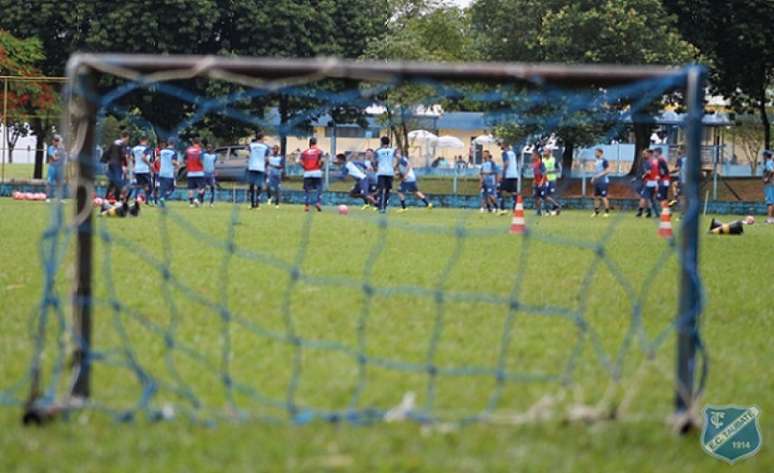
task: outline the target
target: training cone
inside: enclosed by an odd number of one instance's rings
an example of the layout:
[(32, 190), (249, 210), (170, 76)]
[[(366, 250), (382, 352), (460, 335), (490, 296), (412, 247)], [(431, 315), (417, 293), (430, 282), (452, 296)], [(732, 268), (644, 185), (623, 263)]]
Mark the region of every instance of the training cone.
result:
[(516, 207), (513, 214), (512, 222), (510, 230), (510, 234), (523, 234), (526, 232), (526, 228), (524, 214), (523, 200), (521, 196), (518, 196), (517, 199)]
[(662, 202), (662, 210), (660, 219), (659, 230), (658, 232), (660, 237), (667, 239), (673, 238), (673, 231), (671, 221), (671, 213), (668, 206), (666, 202)]

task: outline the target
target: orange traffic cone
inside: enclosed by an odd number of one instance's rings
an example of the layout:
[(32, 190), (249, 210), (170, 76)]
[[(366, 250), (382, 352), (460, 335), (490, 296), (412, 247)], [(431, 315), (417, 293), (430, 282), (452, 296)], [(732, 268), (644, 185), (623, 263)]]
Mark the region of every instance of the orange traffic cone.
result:
[(526, 226), (525, 222), (524, 213), (523, 200), (521, 194), (517, 198), (517, 203), (513, 215), (512, 222), (510, 230), (510, 234), (524, 234), (526, 231)]
[(671, 213), (668, 206), (667, 202), (662, 202), (662, 209), (658, 233), (661, 238), (669, 239), (673, 237), (673, 231), (671, 221)]

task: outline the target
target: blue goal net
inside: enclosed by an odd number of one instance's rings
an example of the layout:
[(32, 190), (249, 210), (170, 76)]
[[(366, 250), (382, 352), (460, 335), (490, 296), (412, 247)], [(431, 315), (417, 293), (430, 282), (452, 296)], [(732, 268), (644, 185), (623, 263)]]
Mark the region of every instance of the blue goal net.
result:
[[(701, 71), (695, 68), (402, 64), (357, 62), (115, 56), (78, 56), (71, 63), (63, 149), (78, 177), (61, 185), (39, 244), (43, 293), (29, 320), (29, 337), (12, 356), (24, 360), (0, 382), (0, 402), (24, 408), (28, 421), (95, 411), (123, 420), (184, 418), (203, 423), (252, 420), (303, 423), (317, 420), (365, 423), (410, 419), (424, 423), (527, 422), (690, 416), (702, 392), (708, 366), (700, 335), (701, 287), (697, 263), (698, 183), (701, 130)], [(658, 121), (664, 109), (675, 109), (681, 119), (668, 125)], [(669, 203), (682, 219), (671, 227)], [(665, 190), (650, 189), (651, 173)]]

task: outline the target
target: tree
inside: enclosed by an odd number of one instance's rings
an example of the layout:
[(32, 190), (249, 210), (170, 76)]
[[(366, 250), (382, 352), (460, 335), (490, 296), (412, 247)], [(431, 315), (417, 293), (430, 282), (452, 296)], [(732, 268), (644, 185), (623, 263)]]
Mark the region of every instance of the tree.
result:
[[(659, 0), (579, 0), (575, 1), (557, 0), (480, 0), (472, 5), (472, 18), (475, 41), (487, 58), (506, 61), (539, 62), (679, 65), (692, 60), (696, 55), (696, 49), (682, 39), (675, 26), (675, 18), (667, 15)], [(570, 172), (575, 146), (591, 144), (600, 137), (587, 120), (570, 113), (552, 126), (564, 144), (563, 165), (565, 173)], [(645, 113), (634, 116), (637, 152), (648, 143), (650, 117)], [(658, 96), (643, 110), (652, 112), (661, 100)], [(639, 167), (636, 157), (632, 171)], [(587, 90), (597, 89), (591, 83)], [(626, 104), (612, 104), (621, 107)]]
[[(56, 93), (50, 85), (45, 83), (29, 81), (8, 81), (8, 96), (4, 97), (4, 89), (0, 88), (0, 104), (7, 102), (8, 107), (7, 116), (2, 116), (8, 149), (13, 150), (18, 139), (30, 133), (29, 121), (54, 114), (57, 101)], [(35, 38), (25, 39), (19, 39), (4, 31), (0, 30), (0, 75), (27, 77), (39, 76), (41, 72), (35, 67), (44, 60), (41, 43)], [(42, 174), (42, 158), (36, 161), (34, 177), (40, 178)], [(12, 160), (12, 153), (9, 153), (9, 161)]]
[(678, 26), (684, 37), (697, 46), (710, 61), (711, 91), (730, 100), (732, 106), (738, 113), (756, 113), (760, 120), (764, 147), (769, 150), (772, 144), (771, 133), (771, 123), (767, 109), (774, 104), (774, 35), (771, 30), (774, 20), (774, 4), (769, 0), (738, 0), (731, 2), (720, 2), (709, 0), (664, 0), (665, 7), (678, 17)]

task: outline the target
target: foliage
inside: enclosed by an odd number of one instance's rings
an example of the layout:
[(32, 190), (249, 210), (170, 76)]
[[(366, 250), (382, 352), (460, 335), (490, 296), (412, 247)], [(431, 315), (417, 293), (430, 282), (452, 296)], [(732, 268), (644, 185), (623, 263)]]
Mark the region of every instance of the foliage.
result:
[(721, 2), (710, 0), (663, 0), (666, 8), (678, 16), (678, 25), (684, 37), (697, 46), (710, 61), (711, 91), (728, 99), (735, 110), (740, 113), (756, 113), (760, 116), (763, 145), (767, 148), (771, 147), (771, 125), (767, 107), (774, 105), (774, 36), (771, 31), (774, 20), (774, 3), (769, 0), (736, 0), (732, 2)]

